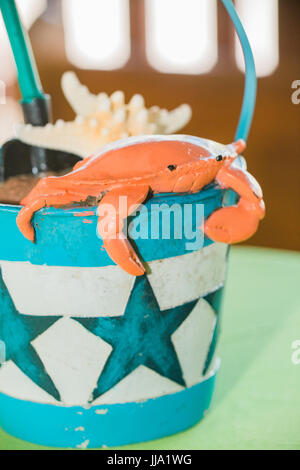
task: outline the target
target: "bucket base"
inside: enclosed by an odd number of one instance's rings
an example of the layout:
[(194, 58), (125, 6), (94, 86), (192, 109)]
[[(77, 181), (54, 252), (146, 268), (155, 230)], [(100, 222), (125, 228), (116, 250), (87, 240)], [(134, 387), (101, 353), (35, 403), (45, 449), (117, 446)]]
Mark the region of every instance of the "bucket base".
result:
[(86, 407), (75, 406), (69, 407), (43, 404), (16, 399), (4, 394), (0, 394), (0, 421), (3, 428), (6, 432), (18, 438), (45, 446), (71, 448), (93, 448), (111, 446), (118, 446), (160, 438), (182, 431), (194, 425), (203, 417), (210, 404), (214, 387), (215, 371), (207, 379), (191, 387), (179, 392), (142, 402), (135, 402)]

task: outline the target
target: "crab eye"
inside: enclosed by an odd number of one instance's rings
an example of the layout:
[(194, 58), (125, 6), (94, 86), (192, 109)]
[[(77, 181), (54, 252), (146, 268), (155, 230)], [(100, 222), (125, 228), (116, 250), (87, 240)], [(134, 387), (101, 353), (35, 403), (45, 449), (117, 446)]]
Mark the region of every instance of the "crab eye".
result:
[(176, 165), (168, 165), (168, 169), (171, 171), (174, 171), (176, 169)]
[(223, 160), (223, 156), (222, 155), (218, 155), (216, 158), (216, 161), (222, 161)]

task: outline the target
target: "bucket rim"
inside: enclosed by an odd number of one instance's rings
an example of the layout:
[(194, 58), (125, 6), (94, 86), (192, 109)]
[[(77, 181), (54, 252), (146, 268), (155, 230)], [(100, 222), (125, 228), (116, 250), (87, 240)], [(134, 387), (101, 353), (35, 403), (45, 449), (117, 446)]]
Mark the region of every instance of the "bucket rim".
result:
[[(222, 189), (219, 187), (217, 183), (211, 183), (197, 193), (155, 193), (145, 204), (146, 206), (150, 207), (153, 203), (173, 201), (180, 204), (204, 201), (216, 197)], [(88, 216), (92, 216), (91, 212), (94, 212), (94, 216), (97, 216), (97, 206), (83, 206), (74, 204), (74, 205), (60, 208), (48, 207), (43, 208), (38, 211), (40, 214), (52, 217), (68, 217), (81, 214)], [(17, 215), (23, 206), (19, 204), (14, 204), (0, 203), (0, 215), (6, 213), (15, 213)]]

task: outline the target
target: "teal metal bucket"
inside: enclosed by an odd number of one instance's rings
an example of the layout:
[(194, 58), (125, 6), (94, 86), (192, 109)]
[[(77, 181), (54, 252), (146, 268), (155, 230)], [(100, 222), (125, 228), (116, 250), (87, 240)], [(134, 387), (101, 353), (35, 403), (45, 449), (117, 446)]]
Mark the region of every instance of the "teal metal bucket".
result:
[[(27, 241), (16, 227), (17, 206), (0, 206), (1, 233), (0, 252), (0, 342), (3, 362), (0, 368), (0, 425), (7, 432), (21, 439), (48, 446), (71, 448), (90, 448), (121, 445), (155, 439), (187, 429), (202, 418), (210, 405), (218, 362), (215, 356), (222, 290), (226, 272), (227, 246), (202, 237), (200, 243), (194, 243), (186, 232), (180, 239), (178, 232), (189, 224), (193, 233), (199, 231), (199, 221), (193, 210), (203, 204), (205, 218), (222, 204), (224, 192), (213, 185), (196, 194), (184, 195), (158, 194), (145, 204), (148, 214), (142, 212), (134, 217), (130, 229), (131, 234), (153, 224), (152, 214), (172, 208), (170, 239), (160, 234), (154, 239), (141, 237), (133, 241), (147, 268), (147, 274), (135, 278), (116, 266), (107, 254), (96, 232), (96, 208), (44, 209), (35, 214), (36, 244)], [(193, 212), (186, 212), (176, 229), (174, 213), (189, 206)]]
[[(96, 233), (96, 209), (44, 209), (35, 214), (36, 244), (31, 244), (16, 230), (16, 216), (21, 208), (0, 205), (1, 232), (0, 237), (0, 360), (0, 425), (8, 432), (22, 439), (49, 446), (79, 448), (115, 446), (158, 438), (187, 429), (202, 418), (210, 405), (218, 363), (215, 353), (219, 327), (220, 304), (226, 271), (227, 247), (204, 238), (202, 247), (185, 248), (192, 241), (181, 237), (140, 238), (135, 241), (136, 249), (148, 267), (147, 274), (133, 279), (111, 261)], [(242, 45), (246, 66), (246, 81), (242, 110), (235, 138), (247, 140), (253, 115), (256, 93), (256, 79), (254, 61), (249, 43), (231, 1), (222, 0), (233, 22)], [(204, 206), (205, 219), (214, 210), (222, 206), (224, 194), (220, 189), (211, 186), (194, 195), (157, 195), (146, 204), (150, 213), (155, 213), (154, 204)], [(200, 223), (190, 215), (182, 224), (182, 229), (188, 223), (196, 230)], [(147, 215), (142, 214), (133, 220), (133, 232), (137, 227), (138, 221)], [(237, 197), (227, 192), (226, 200), (232, 203)], [(144, 219), (142, 226), (148, 226)]]

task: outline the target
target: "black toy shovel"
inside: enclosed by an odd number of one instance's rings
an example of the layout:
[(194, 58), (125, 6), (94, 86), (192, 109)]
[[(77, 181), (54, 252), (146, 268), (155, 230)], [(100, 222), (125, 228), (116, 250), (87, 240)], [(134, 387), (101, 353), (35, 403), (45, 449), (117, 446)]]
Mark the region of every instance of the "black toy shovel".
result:
[[(51, 101), (49, 95), (44, 94), (39, 77), (30, 42), (26, 31), (23, 27), (16, 7), (15, 0), (0, 0), (0, 6), (7, 32), (13, 52), (18, 74), (18, 81), (20, 88), (22, 97), (21, 104), (23, 111), (25, 122), (35, 126), (43, 126), (51, 121)], [(1, 149), (0, 170), (0, 180), (3, 181), (10, 177), (29, 173), (42, 176), (49, 171), (60, 171), (71, 167), (78, 161), (82, 159), (78, 156), (67, 152), (46, 149), (41, 147), (34, 146), (30, 146), (17, 139), (12, 139), (4, 144)]]

